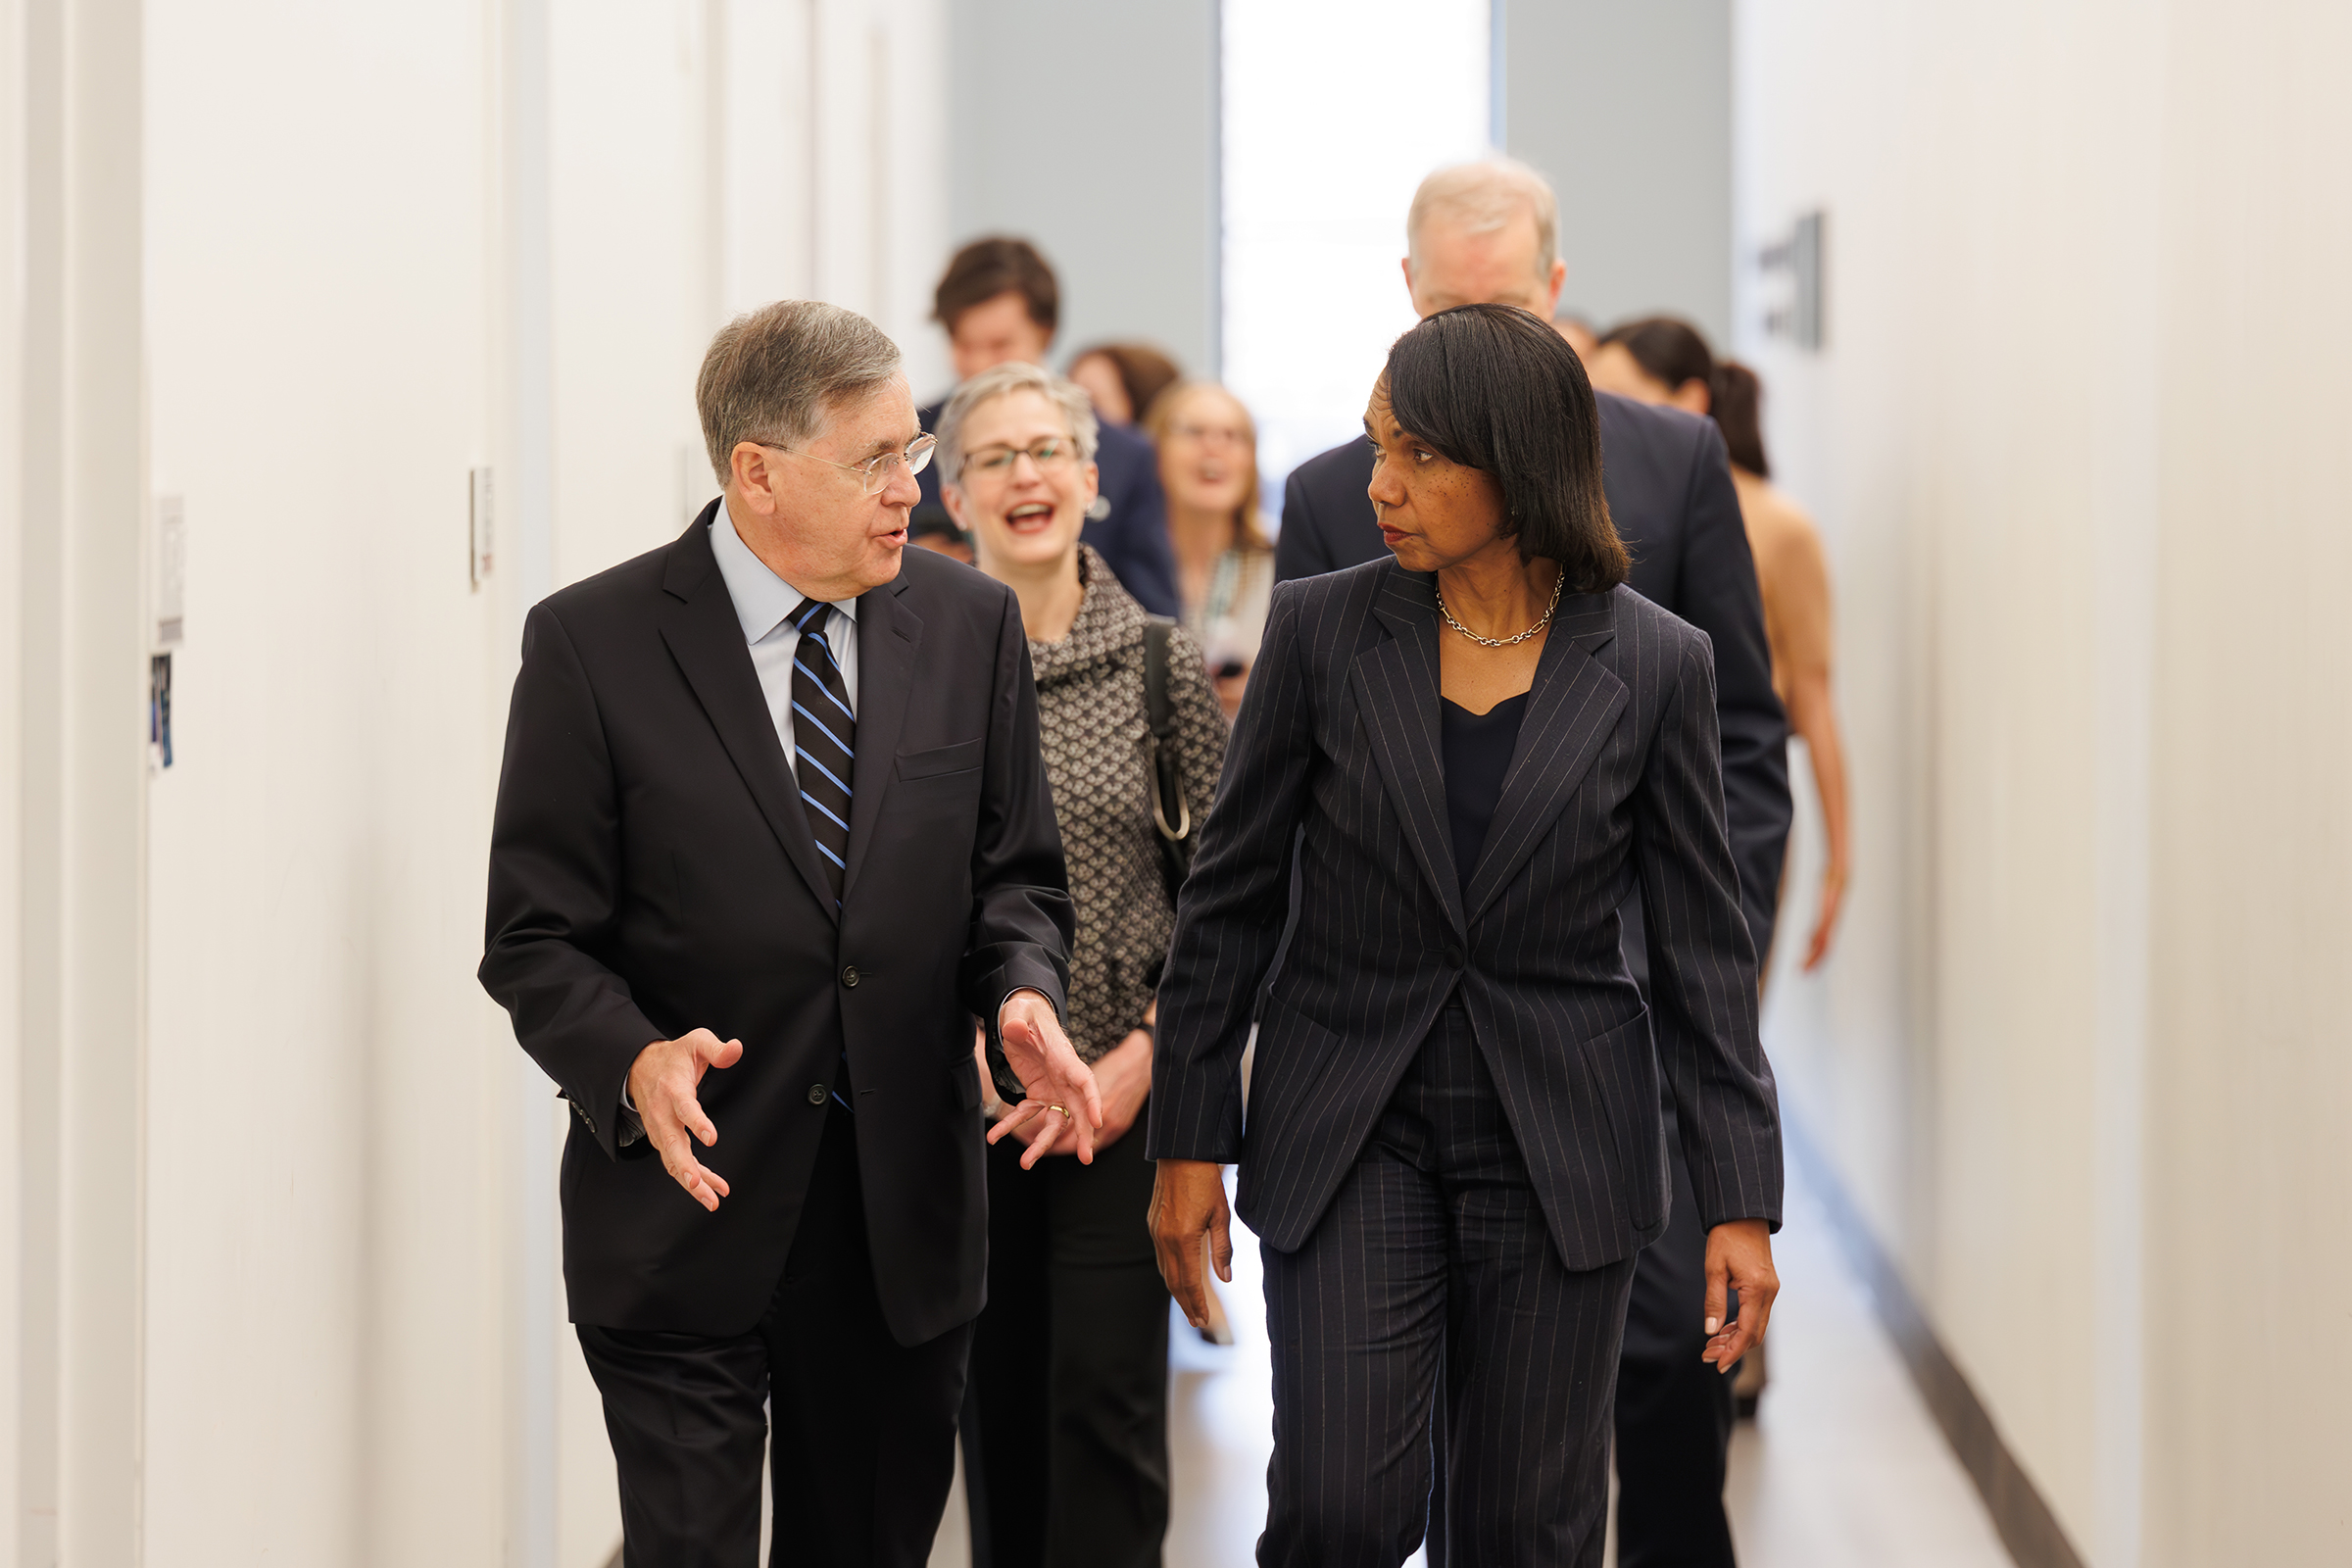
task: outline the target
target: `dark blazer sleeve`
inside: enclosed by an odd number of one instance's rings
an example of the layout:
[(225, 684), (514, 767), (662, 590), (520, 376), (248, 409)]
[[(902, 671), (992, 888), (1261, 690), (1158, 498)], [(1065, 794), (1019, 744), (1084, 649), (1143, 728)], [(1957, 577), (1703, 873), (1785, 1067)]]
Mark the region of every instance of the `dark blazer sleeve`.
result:
[(1731, 840), (1740, 874), (1740, 900), (1760, 960), (1770, 953), (1791, 809), (1786, 752), (1788, 721), (1775, 692), (1755, 570), (1722, 437), (1711, 421), (1700, 421), (1689, 481), (1678, 613), (1708, 636), (1713, 645), (1724, 792)]
[(1295, 469), (1286, 481), (1282, 524), (1276, 539), (1276, 577), (1278, 583), (1325, 573), (1337, 568), (1300, 471)]
[(973, 921), (959, 974), (965, 1007), (985, 1021), (993, 1048), (1001, 1004), (1014, 989), (1034, 988), (1050, 999), (1058, 1014), (1066, 1011), (1067, 963), (1074, 937), (1074, 908), (1067, 891), (1066, 868), (1041, 750), (1038, 706), (1017, 600), (1005, 590), (995, 663), (979, 812), (972, 855)]
[(1760, 1217), (1779, 1229), (1782, 1211), (1782, 1171), (1776, 1089), (1758, 1035), (1757, 954), (1739, 912), (1740, 879), (1730, 858), (1723, 816), (1713, 671), (1704, 648), (1694, 641), (1685, 648), (1635, 799), (1635, 852), (1646, 907), (1653, 1039), (1678, 1114), (1681, 1140), (1704, 1225)]
[(1170, 955), (1159, 996), (1146, 1156), (1233, 1162), (1241, 1157), (1243, 1128), (1240, 1066), (1259, 990), (1273, 961), (1288, 917), (1293, 835), (1304, 812), (1313, 744), (1309, 688), (1298, 643), (1298, 589), (1277, 585), (1256, 663), (1250, 673), (1211, 810), (1179, 903)]
[(1173, 617), (1181, 614), (1172, 546), (1168, 536), (1165, 496), (1158, 476), (1156, 451), (1142, 436), (1107, 436), (1102, 451), (1103, 492), (1112, 505), (1110, 514), (1100, 523), (1090, 523), (1082, 530), (1085, 541), (1101, 553), (1126, 590), (1152, 613)]
[(613, 772), (586, 669), (556, 612), (541, 604), (527, 617), (492, 827), (486, 946), (478, 976), (488, 993), (510, 1011), (519, 1044), (582, 1112), (607, 1155), (617, 1155), (619, 1098), (629, 1068), (645, 1047), (665, 1037), (636, 1005), (627, 983), (598, 958), (617, 931), (622, 884), (619, 814)]

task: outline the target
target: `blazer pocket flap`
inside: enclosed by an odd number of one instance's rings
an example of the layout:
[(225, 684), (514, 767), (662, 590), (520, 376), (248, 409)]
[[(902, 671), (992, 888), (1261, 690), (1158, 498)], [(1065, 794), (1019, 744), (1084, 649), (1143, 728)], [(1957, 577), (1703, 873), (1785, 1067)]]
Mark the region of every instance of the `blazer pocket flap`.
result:
[(985, 755), (985, 737), (975, 737), (970, 740), (937, 748), (917, 751), (902, 751), (897, 758), (896, 772), (901, 781), (908, 781), (974, 769), (981, 765)]

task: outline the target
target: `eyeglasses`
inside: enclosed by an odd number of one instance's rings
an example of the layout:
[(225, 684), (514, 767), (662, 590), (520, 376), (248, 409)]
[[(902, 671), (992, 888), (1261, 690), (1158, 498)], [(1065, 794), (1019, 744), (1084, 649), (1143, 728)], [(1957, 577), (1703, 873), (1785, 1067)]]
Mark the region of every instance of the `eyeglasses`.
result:
[(1074, 445), (1067, 441), (1048, 437), (1022, 449), (1001, 444), (977, 449), (963, 457), (961, 471), (967, 473), (976, 470), (992, 478), (1008, 477), (1020, 457), (1027, 456), (1041, 473), (1067, 468), (1075, 463), (1077, 455)]
[(752, 444), (819, 462), (859, 475), (863, 493), (870, 496), (885, 489), (895, 476), (899, 465), (904, 464), (908, 474), (918, 474), (929, 465), (937, 445), (937, 437), (924, 433), (915, 439), (902, 452), (887, 452), (856, 465), (839, 463), (779, 444), (754, 440)]

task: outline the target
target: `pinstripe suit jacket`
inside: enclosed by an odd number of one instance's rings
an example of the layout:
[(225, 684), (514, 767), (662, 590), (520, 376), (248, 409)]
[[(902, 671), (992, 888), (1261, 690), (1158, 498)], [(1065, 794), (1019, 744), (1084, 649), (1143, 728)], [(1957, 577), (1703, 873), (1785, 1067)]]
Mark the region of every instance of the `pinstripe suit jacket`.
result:
[[(1627, 589), (1563, 599), (1545, 645), (1483, 857), (1464, 886), (1453, 863), (1440, 747), (1438, 623), (1433, 578), (1384, 562), (1280, 585), (1181, 906), (1160, 1004), (1148, 1143), (1151, 1155), (1240, 1162), (1240, 1214), (1276, 1249), (1295, 1250), (1311, 1233), (1446, 1000), (1458, 987), (1564, 1263), (1592, 1268), (1634, 1253), (1662, 1230), (1668, 1196), (1659, 1074), (1672, 1094), (1703, 1221), (1781, 1217), (1782, 1165), (1776, 1091), (1757, 1037), (1757, 971), (1725, 825), (1711, 649), (1705, 635)], [(1638, 884), (1648, 909), (1654, 1013), (1647, 1013), (1621, 954), (1616, 910)], [(1288, 915), (1297, 835), (1298, 927), (1264, 1004), (1246, 1128), (1237, 1067)]]

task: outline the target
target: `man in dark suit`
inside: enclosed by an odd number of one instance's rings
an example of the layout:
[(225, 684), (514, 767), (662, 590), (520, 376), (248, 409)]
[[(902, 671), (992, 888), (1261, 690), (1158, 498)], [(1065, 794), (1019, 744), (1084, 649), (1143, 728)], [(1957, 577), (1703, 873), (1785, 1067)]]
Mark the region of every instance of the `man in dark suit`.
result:
[[(948, 333), (958, 383), (1010, 360), (1045, 366), (1058, 323), (1058, 284), (1053, 270), (1033, 246), (1020, 239), (994, 237), (971, 242), (956, 253), (935, 292), (935, 318)], [(1082, 540), (1100, 553), (1129, 593), (1152, 613), (1175, 617), (1181, 611), (1155, 448), (1140, 433), (1103, 421), (1096, 458), (1100, 478), (1098, 498), (1082, 530)], [(936, 468), (919, 475), (922, 495), (916, 517), (946, 516)], [(946, 398), (919, 411), (922, 430), (935, 431)]]
[(831, 306), (787, 301), (737, 319), (714, 338), (697, 386), (704, 430), (724, 493), (674, 543), (554, 595), (529, 613), (493, 828), (484, 984), (576, 1113), (562, 1169), (566, 1291), (617, 1460), (628, 1563), (752, 1564), (759, 1548), (761, 1454), (771, 1436), (775, 1514), (800, 1562), (921, 1564), (945, 1507), (971, 1322), (983, 1303), (986, 1185), (971, 1017), (982, 1016), (1014, 1074), (1074, 1121), (1087, 1156), (1100, 1102), (1058, 1024), (1073, 922), (1017, 604), (1007, 589), (931, 553), (905, 550), (915, 469), (928, 458), (895, 346), (864, 318)]
[[(1724, 791), (1744, 913), (1760, 959), (1769, 954), (1790, 809), (1786, 761), (1786, 716), (1774, 692), (1755, 571), (1721, 438), (1711, 421), (1599, 393), (1604, 486), (1612, 518), (1633, 558), (1632, 588), (1707, 634), (1714, 651)], [(1732, 1563), (1721, 1494), (1734, 1412), (1731, 1386), (1699, 1360), (1704, 1234), (1680, 1153), (1671, 1161), (1676, 1199), (1669, 1230), (1641, 1254), (1621, 1361), (1617, 1422), (1622, 1563)], [(1540, 174), (1520, 163), (1499, 160), (1440, 171), (1423, 183), (1410, 212), (1404, 276), (1420, 316), (1470, 303), (1514, 304), (1551, 319), (1566, 270), (1556, 255), (1556, 200)], [(1277, 549), (1277, 578), (1287, 581), (1388, 558), (1367, 492), (1375, 454), (1358, 439), (1308, 460), (1290, 474)], [(1649, 971), (1638, 900), (1623, 910), (1628, 959), (1640, 980)], [(1438, 1568), (1444, 1533), (1432, 1533), (1433, 1568)]]

